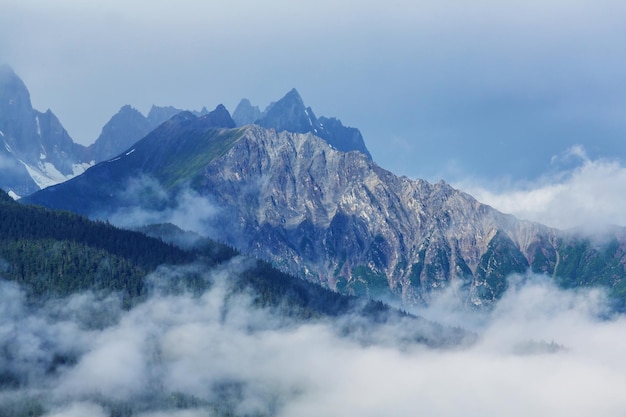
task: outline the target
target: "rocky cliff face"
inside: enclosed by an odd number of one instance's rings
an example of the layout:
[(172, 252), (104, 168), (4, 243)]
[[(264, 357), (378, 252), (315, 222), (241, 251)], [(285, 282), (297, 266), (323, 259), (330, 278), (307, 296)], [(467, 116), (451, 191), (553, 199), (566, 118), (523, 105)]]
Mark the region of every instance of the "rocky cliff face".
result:
[(244, 137), (233, 146), (228, 153), (205, 168), (200, 188), (203, 192), (233, 210), (221, 237), (229, 243), (295, 271), (339, 291), (374, 296), (398, 296), (407, 302), (427, 302), (430, 294), (458, 282), (465, 291), (468, 302), (476, 304), (496, 299), (500, 290), (492, 284), (511, 272), (524, 272), (529, 267), (535, 245), (555, 248), (557, 232), (541, 225), (520, 221), (495, 210), (442, 182), (436, 184), (396, 176), (376, 165), (361, 152), (339, 152), (312, 134), (298, 134), (250, 127)]

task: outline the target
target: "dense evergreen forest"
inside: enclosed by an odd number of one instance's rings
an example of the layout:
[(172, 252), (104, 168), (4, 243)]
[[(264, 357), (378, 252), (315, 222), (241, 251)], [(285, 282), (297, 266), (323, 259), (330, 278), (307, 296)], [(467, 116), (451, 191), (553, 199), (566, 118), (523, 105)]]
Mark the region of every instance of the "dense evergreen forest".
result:
[(33, 296), (61, 296), (87, 289), (103, 289), (123, 292), (129, 300), (143, 294), (143, 277), (161, 264), (178, 264), (193, 261), (195, 254), (138, 232), (122, 230), (104, 222), (95, 222), (69, 212), (55, 211), (39, 207), (19, 204), (2, 191), (0, 197), (0, 276), (5, 279), (17, 281)]

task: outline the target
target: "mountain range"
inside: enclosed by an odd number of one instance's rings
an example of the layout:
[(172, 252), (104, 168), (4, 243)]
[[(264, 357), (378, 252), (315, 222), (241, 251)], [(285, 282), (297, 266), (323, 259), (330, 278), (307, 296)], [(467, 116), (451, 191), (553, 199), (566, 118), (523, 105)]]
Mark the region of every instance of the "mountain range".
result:
[(566, 286), (606, 284), (621, 300), (625, 295), (626, 234), (620, 228), (598, 240), (571, 232), (565, 232), (505, 215), (441, 181), (437, 184), (396, 176), (374, 163), (358, 129), (346, 127), (336, 118), (316, 117), (294, 88), (263, 111), (243, 98), (232, 116), (222, 104), (210, 111), (191, 112), (169, 107), (153, 107), (146, 117), (130, 106), (123, 106), (103, 128), (99, 138), (88, 148), (74, 143), (52, 112), (40, 113), (32, 108), (27, 87), (8, 66), (0, 70), (0, 118), (2, 187), (15, 197), (30, 194), (21, 201), (71, 211), (99, 219), (131, 218), (138, 212), (164, 213), (182, 209), (184, 197), (190, 195), (213, 209), (195, 231), (270, 262), (286, 272), (300, 276), (338, 292), (408, 303), (428, 303), (434, 295), (451, 287), (468, 306), (491, 305), (507, 288), (507, 278), (511, 273), (539, 272)]
[[(139, 213), (182, 210), (188, 193), (214, 208), (199, 232), (272, 263), (283, 270), (342, 293), (413, 304), (428, 303), (433, 296), (450, 287), (467, 306), (493, 305), (507, 288), (507, 278), (513, 273), (540, 272), (563, 286), (607, 285), (620, 300), (625, 296), (626, 234), (620, 229), (600, 240), (516, 219), (479, 202), (442, 181), (436, 184), (397, 176), (379, 166), (358, 146), (345, 152), (318, 135), (316, 120), (294, 89), (267, 109), (254, 123), (238, 126), (223, 105), (200, 117), (188, 112), (178, 113), (117, 157), (96, 165), (82, 175), (22, 199), (26, 202), (75, 212), (97, 218), (132, 218)], [(236, 114), (255, 113), (244, 100)], [(250, 121), (241, 117), (240, 124)]]
[[(124, 105), (103, 127), (100, 135), (90, 146), (84, 146), (74, 142), (52, 111), (47, 110), (44, 114), (32, 108), (29, 91), (23, 82), (8, 65), (1, 65), (0, 70), (0, 136), (4, 145), (0, 150), (0, 168), (3, 174), (0, 180), (0, 187), (16, 198), (27, 195), (48, 186), (60, 183), (82, 173), (89, 167), (117, 156), (164, 122), (184, 110), (170, 106), (162, 107), (153, 105), (147, 116), (129, 105)], [(311, 108), (305, 107), (299, 93), (294, 89), (278, 102), (272, 103), (262, 113), (246, 99), (242, 100), (235, 112), (235, 123), (240, 126), (253, 123), (282, 130), (302, 132), (314, 132), (325, 139), (339, 150), (357, 149), (371, 157), (358, 129), (343, 126), (336, 118), (316, 118)], [(198, 117), (208, 114), (208, 109), (191, 112)]]
[[(74, 142), (52, 111), (48, 110), (44, 113), (33, 109), (27, 87), (9, 66), (3, 64), (0, 68), (0, 137), (3, 146), (0, 147), (0, 168), (2, 172), (0, 187), (8, 192), (15, 198), (27, 195), (51, 185), (60, 183), (81, 173), (94, 164), (114, 157), (129, 147), (163, 122), (182, 111), (173, 107), (163, 107), (153, 106), (147, 116), (143, 116), (139, 111), (128, 105), (123, 106), (103, 128), (101, 133), (94, 143), (87, 147)], [(198, 115), (206, 114), (208, 110), (204, 109), (194, 113)]]

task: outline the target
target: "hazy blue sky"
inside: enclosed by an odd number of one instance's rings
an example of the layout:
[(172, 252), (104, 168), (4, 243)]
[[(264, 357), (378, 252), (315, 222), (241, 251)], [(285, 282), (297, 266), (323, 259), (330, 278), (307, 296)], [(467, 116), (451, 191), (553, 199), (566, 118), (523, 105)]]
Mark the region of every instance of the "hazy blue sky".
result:
[(287, 0), (210, 2), (195, 0), (85, 2), (81, 1), (3, 0), (0, 16), (0, 60), (12, 66), (29, 87), (35, 109), (53, 109), (76, 142), (93, 143), (104, 123), (124, 104), (131, 104), (146, 114), (152, 104), (198, 109), (223, 103), (232, 111), (242, 96), (263, 108), (295, 86), (318, 115), (333, 116), (361, 130), (376, 162), (396, 173), (416, 177), (454, 181), (468, 177), (486, 179), (503, 176), (528, 179), (555, 168), (550, 159), (581, 143), (590, 158), (626, 155), (626, 2), (615, 0), (480, 0), (471, 2), (463, 0), (316, 1), (300, 2)]

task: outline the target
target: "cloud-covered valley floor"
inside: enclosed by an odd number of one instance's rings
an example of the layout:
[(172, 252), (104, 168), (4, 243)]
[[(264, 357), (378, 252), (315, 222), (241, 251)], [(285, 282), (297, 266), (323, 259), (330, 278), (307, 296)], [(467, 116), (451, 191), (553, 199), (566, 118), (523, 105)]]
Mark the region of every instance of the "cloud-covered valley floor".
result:
[(129, 310), (122, 309), (119, 297), (84, 293), (34, 306), (16, 284), (3, 281), (0, 285), (0, 373), (4, 385), (0, 400), (2, 411), (14, 416), (34, 408), (47, 417), (128, 415), (160, 417), (187, 417), (221, 415), (333, 416), (427, 415), (432, 416), (615, 416), (626, 410), (626, 398), (621, 394), (626, 382), (626, 365), (622, 359), (626, 346), (626, 317), (612, 314), (603, 293), (598, 290), (563, 291), (555, 288), (545, 276), (513, 277), (509, 290), (492, 311), (471, 313), (457, 305), (450, 294), (444, 294), (428, 308), (414, 312), (447, 325), (459, 325), (479, 335), (473, 343), (447, 348), (430, 348), (420, 344), (396, 346), (386, 342), (404, 330), (393, 324), (376, 328), (368, 343), (343, 333), (330, 320), (295, 321), (270, 310), (254, 306), (252, 294), (234, 294), (228, 290), (233, 274), (244, 267), (235, 260), (204, 273), (212, 286), (201, 294), (165, 290), (168, 281), (180, 271), (162, 268), (150, 277), (152, 295)]

